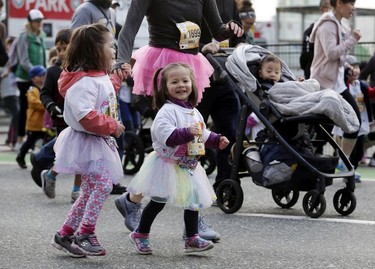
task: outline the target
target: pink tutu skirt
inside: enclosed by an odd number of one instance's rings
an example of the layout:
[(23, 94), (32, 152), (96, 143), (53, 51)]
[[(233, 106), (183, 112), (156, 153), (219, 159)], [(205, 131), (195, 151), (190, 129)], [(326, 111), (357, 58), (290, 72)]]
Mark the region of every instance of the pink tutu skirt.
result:
[(71, 127), (66, 127), (59, 135), (54, 146), (54, 150), (56, 154), (55, 164), (53, 169), (58, 173), (65, 174), (102, 174), (104, 168), (108, 173), (109, 177), (113, 184), (117, 184), (122, 177), (123, 179), (123, 171), (121, 161), (118, 154), (114, 138), (110, 137), (103, 137), (73, 130)]
[(213, 68), (206, 58), (201, 53), (193, 54), (185, 53), (166, 48), (159, 48), (151, 47), (147, 45), (140, 48), (133, 53), (132, 56), (136, 61), (133, 68), (133, 74), (134, 82), (133, 93), (139, 95), (153, 95), (153, 83), (152, 79), (155, 72), (158, 68), (164, 67), (169, 64), (179, 62), (189, 64), (194, 71), (198, 92), (198, 103), (201, 100), (204, 89), (210, 86), (210, 82), (209, 78), (213, 73)]
[(127, 188), (128, 191), (135, 194), (142, 194), (147, 197), (149, 197), (154, 201), (163, 203), (167, 202), (177, 206), (192, 210), (197, 210), (211, 206), (216, 199), (216, 196), (212, 187), (208, 179), (205, 171), (199, 162), (192, 175), (186, 169), (182, 169), (177, 163), (172, 161), (168, 162), (163, 160), (157, 156), (155, 151), (148, 155), (140, 170), (131, 181)]

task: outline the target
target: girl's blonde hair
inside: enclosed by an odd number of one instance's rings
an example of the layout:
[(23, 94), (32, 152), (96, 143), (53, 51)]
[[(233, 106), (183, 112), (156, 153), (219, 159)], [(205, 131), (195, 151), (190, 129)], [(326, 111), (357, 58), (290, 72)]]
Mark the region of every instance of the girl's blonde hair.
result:
[(110, 34), (110, 32), (103, 24), (99, 23), (93, 23), (95, 24), (85, 25), (75, 29), (72, 34), (69, 44), (65, 53), (65, 57), (62, 65), (64, 69), (75, 70), (82, 70), (86, 71), (91, 70), (108, 70), (108, 61), (106, 56), (104, 52), (104, 47), (107, 41), (107, 34)]
[[(195, 107), (198, 101), (198, 92), (195, 79), (194, 72), (190, 66), (190, 65), (182, 63), (172, 63), (167, 65), (167, 66), (163, 68), (159, 68), (155, 73), (153, 79), (153, 92), (154, 96), (153, 101), (153, 108), (157, 110), (161, 108), (166, 102), (169, 98), (169, 94), (167, 86), (167, 76), (169, 71), (179, 68), (185, 68), (189, 72), (189, 76), (191, 80), (192, 84), (192, 91), (188, 98), (188, 102)], [(160, 83), (159, 80), (159, 74), (160, 76)]]

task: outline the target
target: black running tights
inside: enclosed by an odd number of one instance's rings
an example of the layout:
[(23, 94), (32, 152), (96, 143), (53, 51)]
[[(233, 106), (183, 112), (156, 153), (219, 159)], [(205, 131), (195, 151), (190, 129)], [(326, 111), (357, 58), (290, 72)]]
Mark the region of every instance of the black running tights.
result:
[[(137, 229), (137, 232), (142, 233), (150, 233), (151, 226), (157, 215), (164, 209), (165, 203), (161, 203), (151, 200), (148, 204), (143, 210), (141, 218), (140, 223)], [(185, 209), (184, 212), (184, 219), (186, 230), (186, 237), (190, 237), (198, 233), (198, 211), (194, 211)]]

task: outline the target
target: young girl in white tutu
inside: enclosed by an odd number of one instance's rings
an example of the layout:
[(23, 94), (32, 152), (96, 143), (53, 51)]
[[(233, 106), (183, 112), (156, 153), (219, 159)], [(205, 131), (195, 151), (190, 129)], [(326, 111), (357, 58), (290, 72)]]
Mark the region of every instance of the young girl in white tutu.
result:
[(149, 241), (149, 233), (154, 220), (168, 202), (184, 208), (184, 218), (186, 230), (185, 252), (196, 252), (203, 251), (213, 248), (213, 243), (198, 237), (198, 210), (211, 206), (212, 202), (216, 200), (215, 194), (203, 168), (198, 161), (200, 155), (204, 155), (205, 146), (223, 149), (230, 143), (227, 138), (207, 130), (202, 117), (198, 110), (194, 108), (197, 104), (198, 93), (192, 68), (188, 64), (174, 63), (156, 71), (153, 79), (154, 89), (154, 96), (153, 103), (158, 112), (151, 127), (151, 133), (154, 151), (148, 157), (138, 173), (132, 180), (128, 188), (130, 192), (150, 197), (150, 202), (143, 210), (139, 226), (128, 236), (139, 254), (153, 254)]
[[(56, 159), (54, 169), (57, 173), (68, 174), (82, 174), (81, 194), (72, 207), (60, 230), (55, 235), (52, 242), (53, 246), (66, 252), (70, 252), (74, 256), (99, 255), (105, 255), (106, 251), (99, 243), (94, 232), (98, 217), (101, 209), (112, 189), (112, 184), (117, 182), (123, 175), (121, 163), (116, 147), (115, 139), (109, 135), (119, 136), (123, 133), (125, 128), (118, 119), (116, 93), (123, 78), (116, 75), (111, 78), (108, 75), (115, 54), (113, 37), (107, 28), (101, 24), (93, 24), (78, 28), (73, 32), (70, 43), (66, 51), (66, 56), (63, 63), (63, 71), (58, 82), (61, 95), (65, 98), (64, 109), (64, 120), (69, 126), (60, 133), (55, 144)], [(123, 66), (129, 75), (130, 65)]]

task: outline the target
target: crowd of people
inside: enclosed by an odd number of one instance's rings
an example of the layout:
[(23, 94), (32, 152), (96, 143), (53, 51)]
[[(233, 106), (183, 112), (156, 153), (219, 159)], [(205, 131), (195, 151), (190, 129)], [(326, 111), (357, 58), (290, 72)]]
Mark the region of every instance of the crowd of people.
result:
[[(214, 54), (226, 47), (235, 47), (243, 43), (254, 44), (254, 29), (256, 14), (250, 0), (206, 0), (199, 2), (185, 1), (139, 0), (131, 2), (124, 26), (116, 24), (115, 9), (120, 3), (110, 0), (91, 0), (83, 3), (75, 10), (70, 29), (62, 29), (56, 34), (55, 45), (56, 54), (48, 59), (44, 33), (42, 29), (43, 13), (37, 9), (29, 10), (25, 30), (16, 38), (1, 38), (9, 59), (1, 70), (1, 93), (12, 118), (10, 124), (6, 144), (18, 151), (16, 161), (20, 168), (27, 169), (26, 156), (40, 138), (44, 141), (42, 147), (30, 155), (32, 178), (48, 198), (54, 199), (58, 174), (75, 174), (71, 197), (72, 206), (62, 225), (53, 237), (52, 246), (75, 257), (100, 256), (107, 254), (95, 235), (96, 223), (104, 203), (110, 194), (121, 194), (115, 201), (115, 205), (124, 218), (125, 226), (131, 231), (129, 238), (138, 254), (153, 254), (149, 236), (152, 224), (167, 202), (185, 209), (183, 233), (185, 253), (205, 251), (214, 248), (213, 242), (220, 240), (220, 235), (205, 223), (201, 209), (211, 206), (216, 200), (215, 192), (221, 181), (231, 177), (231, 167), (228, 162), (231, 146), (235, 143), (237, 124), (240, 113), (240, 100), (228, 83), (213, 81), (213, 68), (203, 54), (209, 52)], [(320, 4), (322, 15), (310, 28), (307, 40), (308, 58), (303, 58), (305, 77), (315, 78), (323, 89), (336, 90), (352, 106), (362, 126), (356, 133), (348, 134), (336, 129), (334, 133), (340, 136), (343, 150), (356, 169), (363, 157), (369, 140), (374, 140), (374, 134), (370, 129), (370, 122), (374, 119), (369, 101), (374, 85), (374, 56), (362, 70), (356, 58), (346, 56), (362, 37), (360, 31), (347, 28), (340, 22), (343, 18), (350, 19), (355, 9), (355, 0), (322, 0)], [(130, 92), (137, 95), (144, 95), (151, 99), (156, 116), (150, 128), (154, 151), (148, 155), (140, 170), (126, 187), (119, 184), (123, 177), (124, 131), (137, 128), (140, 116), (130, 112)], [(205, 172), (198, 160), (205, 153), (205, 148), (217, 149), (217, 174), (213, 186), (208, 180)], [(262, 65), (259, 77), (277, 82), (281, 75), (280, 63), (272, 59)], [(145, 16), (148, 22), (149, 44), (134, 51), (134, 40)], [(215, 132), (207, 128), (208, 118), (213, 120)], [(141, 202), (146, 197), (150, 200), (144, 209)], [(370, 88), (363, 81), (370, 75)], [(267, 73), (266, 67), (273, 64), (271, 72)], [(375, 167), (375, 155), (369, 164)]]
[[(367, 141), (372, 135), (369, 128), (369, 122), (373, 121), (368, 96), (369, 89), (367, 85), (362, 84), (361, 88), (362, 94), (353, 89), (353, 83), (359, 85), (358, 79), (360, 74), (358, 61), (353, 59), (349, 54), (357, 44), (361, 37), (361, 32), (357, 29), (351, 29), (341, 21), (344, 19), (349, 19), (353, 16), (355, 9), (355, 1), (351, 0), (320, 0), (320, 9), (323, 14), (309, 29), (305, 33), (304, 40), (309, 40), (309, 45), (304, 45), (305, 49), (309, 50), (309, 57), (304, 59), (303, 64), (305, 73), (319, 82), (321, 89), (332, 89), (339, 93), (353, 108), (361, 125), (360, 129), (353, 133), (346, 133), (334, 131), (337, 136), (339, 133), (341, 147), (343, 151), (352, 161), (355, 168), (358, 166), (358, 157), (361, 161), (365, 152), (362, 141), (358, 144), (359, 140), (363, 140), (362, 136), (365, 135)], [(337, 169), (345, 171), (347, 170), (340, 159)], [(356, 173), (355, 178), (357, 183), (361, 182), (360, 174)], [(325, 126), (327, 130), (331, 131), (334, 126)], [(320, 145), (319, 149), (321, 154), (322, 145)], [(370, 164), (374, 163), (371, 159)], [(362, 148), (358, 150), (359, 145)], [(355, 155), (362, 155), (359, 157)], [(368, 115), (362, 116), (367, 113)]]

